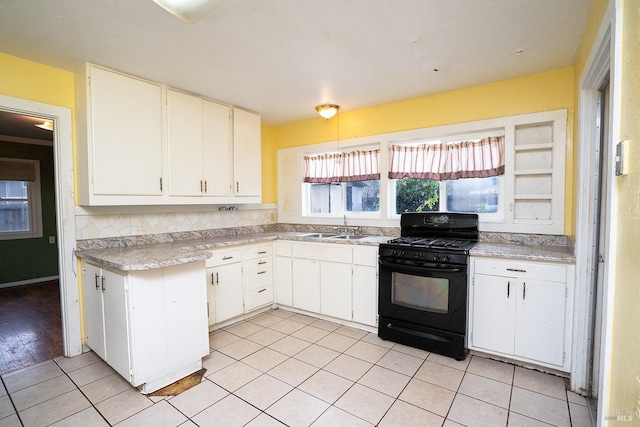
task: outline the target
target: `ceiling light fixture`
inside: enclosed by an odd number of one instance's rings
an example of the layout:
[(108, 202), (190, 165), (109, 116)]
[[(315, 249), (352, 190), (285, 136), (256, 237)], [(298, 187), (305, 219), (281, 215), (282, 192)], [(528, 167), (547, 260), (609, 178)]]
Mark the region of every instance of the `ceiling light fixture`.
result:
[(194, 23), (208, 14), (219, 8), (231, 2), (233, 0), (152, 0), (157, 4), (180, 19), (190, 24)]
[(328, 120), (329, 119), (336, 115), (340, 107), (338, 105), (332, 104), (322, 104), (315, 107), (316, 111), (323, 117)]
[(53, 131), (53, 123), (50, 121), (45, 121), (44, 123), (40, 124), (36, 124), (35, 126), (42, 129), (49, 131)]

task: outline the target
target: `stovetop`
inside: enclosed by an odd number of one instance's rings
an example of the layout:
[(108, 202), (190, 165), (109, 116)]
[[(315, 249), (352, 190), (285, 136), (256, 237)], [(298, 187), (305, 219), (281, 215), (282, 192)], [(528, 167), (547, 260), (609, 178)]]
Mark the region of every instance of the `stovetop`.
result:
[(430, 238), (406, 236), (387, 241), (387, 245), (393, 245), (401, 247), (426, 248), (455, 250), (466, 251), (473, 247), (477, 242), (474, 240), (439, 238)]

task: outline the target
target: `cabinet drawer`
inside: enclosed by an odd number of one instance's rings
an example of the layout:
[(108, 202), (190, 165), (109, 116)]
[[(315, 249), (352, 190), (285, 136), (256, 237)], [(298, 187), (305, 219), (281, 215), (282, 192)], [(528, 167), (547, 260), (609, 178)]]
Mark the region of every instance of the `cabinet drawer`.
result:
[(330, 261), (344, 263), (352, 263), (352, 247), (347, 245), (337, 244), (307, 243), (294, 243), (292, 246), (292, 256), (295, 258), (302, 258), (311, 259), (319, 261)]
[(273, 286), (269, 285), (246, 291), (246, 310), (247, 311), (269, 304), (273, 302)]
[(262, 245), (260, 246), (248, 247), (244, 249), (245, 259), (251, 259), (259, 257), (268, 257), (272, 256), (273, 252), (273, 245)]
[(561, 264), (550, 264), (511, 260), (476, 259), (474, 266), (474, 273), (499, 276), (505, 276), (529, 279), (543, 280), (563, 283), (566, 282), (566, 266)]
[(361, 246), (353, 247), (353, 264), (368, 266), (377, 266), (378, 260), (378, 247)]
[(290, 257), (292, 253), (291, 244), (290, 242), (280, 241), (276, 241), (275, 244), (275, 254), (278, 256), (286, 256)]
[(206, 267), (211, 267), (229, 264), (241, 261), (241, 250), (233, 250), (231, 251), (220, 251), (212, 252), (212, 257), (206, 260)]
[(254, 289), (260, 287), (268, 286), (273, 284), (273, 271), (271, 266), (255, 270), (247, 271), (247, 289)]
[(268, 268), (272, 268), (273, 262), (272, 257), (262, 257), (258, 258), (250, 259), (246, 261), (246, 267), (248, 271), (263, 270)]

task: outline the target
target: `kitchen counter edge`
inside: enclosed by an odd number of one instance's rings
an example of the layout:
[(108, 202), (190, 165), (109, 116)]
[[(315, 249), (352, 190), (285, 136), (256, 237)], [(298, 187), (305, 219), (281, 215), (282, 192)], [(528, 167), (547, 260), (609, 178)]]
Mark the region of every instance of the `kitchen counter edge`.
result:
[(280, 240), (357, 245), (376, 246), (394, 237), (376, 236), (368, 236), (364, 238), (347, 240), (324, 238), (306, 237), (297, 232), (279, 232), (277, 233), (252, 233), (243, 235), (212, 237), (201, 239), (186, 240), (167, 243), (158, 243), (99, 249), (93, 249), (78, 251), (77, 256), (86, 260), (94, 262), (106, 267), (125, 272), (145, 270), (167, 267), (209, 259), (211, 255), (208, 251), (232, 246), (236, 246)]

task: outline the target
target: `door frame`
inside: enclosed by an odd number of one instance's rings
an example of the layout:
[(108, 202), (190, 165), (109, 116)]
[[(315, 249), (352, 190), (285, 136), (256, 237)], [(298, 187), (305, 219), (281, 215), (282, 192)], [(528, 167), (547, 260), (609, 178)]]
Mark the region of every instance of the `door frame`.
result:
[(58, 237), (58, 256), (61, 310), (62, 314), (62, 328), (64, 355), (68, 357), (82, 354), (80, 304), (80, 298), (78, 284), (78, 264), (75, 255), (76, 236), (74, 179), (72, 114), (69, 108), (51, 105), (8, 96), (0, 95), (0, 110), (49, 120), (54, 123), (53, 140), (54, 173), (56, 210), (56, 229)]
[[(608, 6), (579, 81), (578, 154), (576, 237), (576, 267), (575, 324), (572, 356), (571, 389), (584, 394), (589, 393), (589, 363), (591, 340), (591, 308), (593, 304), (591, 285), (594, 279), (593, 262), (593, 244), (598, 238), (592, 226), (596, 210), (593, 202), (598, 196), (592, 172), (597, 164), (597, 155), (599, 142), (597, 106), (603, 81), (609, 76), (610, 82), (609, 145), (605, 147), (610, 163), (614, 156), (614, 146), (619, 137), (621, 83), (621, 8), (616, 0), (611, 0)], [(603, 423), (604, 409), (608, 407), (608, 385), (605, 379), (609, 374), (611, 347), (610, 337), (613, 311), (612, 307), (615, 278), (615, 265), (607, 261), (604, 266), (603, 279), (601, 347), (597, 414), (599, 426)], [(615, 259), (615, 242), (611, 237), (617, 234), (616, 216), (611, 216), (610, 221), (602, 225), (608, 239), (601, 243), (606, 261)], [(617, 202), (616, 183), (613, 165), (609, 164), (607, 180), (606, 197), (600, 200), (601, 206), (613, 213)]]

